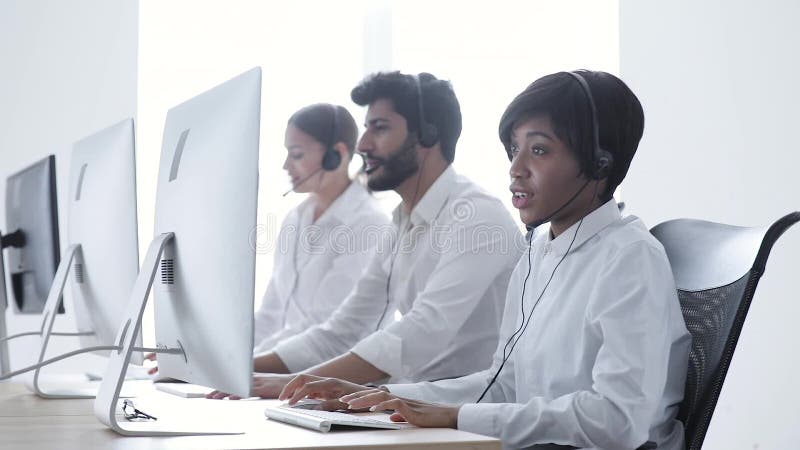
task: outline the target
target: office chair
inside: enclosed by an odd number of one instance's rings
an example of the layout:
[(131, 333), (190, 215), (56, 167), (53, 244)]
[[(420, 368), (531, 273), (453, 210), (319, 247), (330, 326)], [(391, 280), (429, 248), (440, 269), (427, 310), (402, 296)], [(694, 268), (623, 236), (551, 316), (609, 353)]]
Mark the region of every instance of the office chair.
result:
[(692, 339), (684, 399), (680, 407), (678, 417), (685, 425), (686, 450), (700, 450), (706, 434), (746, 316), (758, 282), (764, 272), (767, 259), (774, 243), (791, 226), (800, 220), (800, 212), (793, 212), (781, 218), (767, 228), (747, 228), (690, 219), (677, 219), (664, 222), (652, 228), (651, 232), (664, 246), (671, 265), (684, 318)]

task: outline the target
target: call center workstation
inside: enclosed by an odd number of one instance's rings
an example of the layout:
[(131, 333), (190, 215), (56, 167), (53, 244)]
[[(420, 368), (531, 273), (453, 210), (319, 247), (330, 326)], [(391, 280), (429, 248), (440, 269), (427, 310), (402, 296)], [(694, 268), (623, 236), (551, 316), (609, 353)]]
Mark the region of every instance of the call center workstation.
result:
[[(777, 448), (798, 435), (774, 416), (793, 417), (782, 402), (746, 388), (754, 372), (775, 386), (799, 363), (791, 357), (767, 364), (761, 359), (768, 334), (789, 316), (784, 305), (800, 215), (792, 200), (753, 201), (747, 212), (713, 195), (726, 178), (716, 173), (743, 170), (735, 156), (693, 178), (693, 167), (716, 154), (717, 140), (703, 140), (712, 128), (722, 143), (731, 124), (725, 97), (709, 96), (703, 121), (664, 97), (666, 84), (683, 88), (671, 98), (698, 96), (696, 81), (673, 65), (703, 42), (722, 51), (728, 44), (708, 38), (708, 27), (751, 21), (754, 7), (735, 7), (721, 19), (712, 7), (696, 6), (704, 26), (683, 23), (686, 1), (664, 6), (631, 0), (557, 3), (504, 0), (487, 10), (464, 6), (463, 15), (485, 23), (486, 33), (469, 32), (448, 23), (451, 6), (395, 1), (287, 4), (219, 3), (78, 0), (60, 3), (12, 1), (0, 4), (0, 39), (17, 37), (21, 48), (0, 47), (0, 57), (10, 61), (8, 75), (0, 79), (0, 228), (0, 448), (306, 448), (465, 449), (572, 448), (632, 449)], [(552, 23), (586, 44), (528, 42), (507, 20), (517, 16), (536, 17), (541, 35), (553, 35)], [(753, 175), (752, 192), (738, 192), (745, 201), (768, 185), (790, 193), (796, 181), (772, 166), (772, 176)], [(654, 19), (682, 23), (687, 34), (666, 41), (658, 30), (641, 28)], [(773, 114), (796, 114), (778, 96), (766, 97), (774, 110), (752, 120), (768, 129)], [(727, 59), (708, 57), (695, 72), (726, 70)], [(789, 167), (793, 157), (765, 145), (765, 158)], [(718, 84), (736, 86), (756, 75), (744, 69)], [(764, 33), (752, 41), (766, 46), (789, 41)], [(767, 15), (790, 17), (797, 8), (784, 4)], [(694, 137), (675, 147), (675, 127)], [(663, 64), (643, 60), (655, 50), (663, 55)], [(775, 33), (798, 33), (777, 23)]]
[[(158, 186), (155, 233), (140, 267), (138, 260), (134, 127), (133, 119), (123, 120), (74, 143), (71, 157), (68, 202), (68, 241), (61, 252), (58, 231), (54, 156), (49, 156), (7, 177), (7, 225), (16, 231), (4, 235), (13, 302), (20, 312), (40, 315), (41, 325), (29, 331), (3, 336), (4, 352), (3, 378), (33, 371), (23, 385), (3, 383), (3, 415), (22, 409), (32, 418), (55, 407), (65, 415), (54, 421), (78, 434), (88, 429), (76, 421), (92, 410), (98, 424), (126, 436), (207, 436), (202, 445), (244, 447), (269, 445), (306, 447), (340, 445), (352, 441), (346, 433), (319, 434), (342, 422), (342, 427), (398, 430), (405, 427), (388, 421), (384, 413), (366, 414), (379, 419), (318, 410), (302, 425), (317, 432), (266, 420), (264, 413), (270, 401), (232, 402), (186, 398), (187, 388), (157, 391), (141, 368), (143, 352), (157, 353), (159, 376), (249, 397), (253, 370), (253, 304), (254, 252), (246, 238), (255, 225), (262, 70), (256, 67), (171, 109), (167, 115)], [(357, 441), (381, 445), (448, 443), (493, 448), (495, 440), (454, 430), (448, 433), (421, 434), (416, 429), (408, 436), (386, 434), (358, 435)], [(42, 374), (49, 364), (85, 352), (101, 353), (107, 360), (107, 367), (96, 382)], [(37, 364), (23, 368), (9, 368), (7, 350), (19, 339), (28, 339), (37, 335), (41, 343)], [(151, 292), (156, 311), (156, 348), (142, 348), (141, 331), (143, 310)], [(78, 332), (57, 332), (64, 312), (63, 295), (66, 285), (71, 289)], [(74, 350), (46, 359), (48, 341), (72, 338)], [(103, 446), (116, 441), (108, 433), (99, 433), (89, 442)], [(213, 242), (209, 236), (242, 236), (246, 239)]]

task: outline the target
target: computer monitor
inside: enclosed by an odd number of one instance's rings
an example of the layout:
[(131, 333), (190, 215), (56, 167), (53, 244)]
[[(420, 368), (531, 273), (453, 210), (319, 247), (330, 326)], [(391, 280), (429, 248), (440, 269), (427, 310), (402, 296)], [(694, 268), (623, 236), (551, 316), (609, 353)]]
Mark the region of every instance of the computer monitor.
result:
[(165, 125), (157, 190), (155, 233), (173, 232), (176, 236), (167, 246), (160, 262), (159, 276), (154, 287), (156, 346), (183, 347), (187, 358), (173, 355), (159, 356), (159, 371), (164, 376), (247, 395), (252, 382), (252, 353), (255, 250), (249, 240), (256, 224), (258, 174), (258, 145), (260, 117), (260, 70), (254, 70), (170, 110)]
[[(126, 119), (77, 142), (73, 146), (70, 167), (67, 234), (69, 244), (77, 244), (81, 246), (73, 264), (70, 279), (72, 304), (79, 332), (94, 332), (80, 337), (80, 343), (84, 347), (113, 344), (119, 326), (123, 321), (125, 307), (139, 269), (135, 155), (133, 119)], [(131, 363), (142, 364), (142, 354), (135, 351)], [(108, 352), (98, 353), (106, 357)]]
[[(55, 156), (51, 155), (8, 177), (6, 183), (6, 235), (19, 231), (24, 237), (24, 245), (17, 247), (12, 246), (6, 249), (7, 255), (6, 269), (10, 275), (9, 297), (16, 311), (23, 314), (41, 314), (60, 259), (58, 214), (57, 207)], [(64, 313), (63, 305), (57, 312)]]
[(128, 317), (119, 331), (117, 340), (123, 343), (123, 351), (111, 357), (94, 408), (99, 420), (119, 433), (129, 435), (165, 435), (230, 433), (203, 426), (185, 427), (185, 418), (171, 422), (170, 416), (151, 407), (148, 411), (159, 418), (157, 422), (118, 422), (116, 414), (124, 368), (135, 346), (130, 336), (141, 328), (141, 318), (151, 285), (154, 292), (157, 347), (168, 353), (158, 355), (159, 371), (166, 376), (244, 396), (249, 396), (252, 379), (253, 315), (255, 263), (255, 251), (250, 238), (256, 224), (260, 111), (261, 69), (255, 68), (169, 110), (164, 131), (158, 180), (154, 239), (150, 245), (128, 305)]
[[(68, 202), (68, 246), (56, 272), (42, 315), (41, 338), (38, 363), (32, 379), (27, 380), (28, 387), (39, 396), (47, 398), (94, 398), (97, 389), (76, 386), (72, 383), (51, 380), (43, 383), (40, 376), (50, 340), (55, 336), (80, 336), (81, 350), (87, 351), (94, 347), (106, 347), (95, 351), (98, 355), (109, 356), (109, 346), (116, 345), (116, 330), (124, 319), (127, 299), (138, 273), (138, 249), (134, 141), (133, 119), (128, 119), (100, 131), (75, 143), (71, 155)], [(55, 310), (60, 304), (63, 289), (68, 282), (71, 286), (74, 311), (78, 329), (76, 333), (54, 333)], [(131, 363), (141, 364), (143, 358), (140, 351), (131, 356)], [(141, 338), (137, 336), (136, 345), (141, 346)]]

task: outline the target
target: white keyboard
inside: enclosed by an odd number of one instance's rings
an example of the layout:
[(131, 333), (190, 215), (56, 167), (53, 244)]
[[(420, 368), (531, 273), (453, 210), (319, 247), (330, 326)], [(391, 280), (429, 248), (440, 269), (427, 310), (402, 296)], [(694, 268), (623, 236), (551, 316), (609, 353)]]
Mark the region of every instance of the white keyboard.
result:
[(176, 382), (160, 382), (153, 384), (156, 389), (177, 396), (187, 398), (203, 398), (214, 389), (203, 386), (188, 383)]
[(330, 431), (332, 427), (338, 426), (389, 429), (399, 429), (403, 427), (401, 424), (394, 423), (346, 413), (315, 410), (297, 409), (287, 406), (268, 407), (265, 411), (265, 415), (270, 419), (292, 424), (322, 432), (326, 432)]

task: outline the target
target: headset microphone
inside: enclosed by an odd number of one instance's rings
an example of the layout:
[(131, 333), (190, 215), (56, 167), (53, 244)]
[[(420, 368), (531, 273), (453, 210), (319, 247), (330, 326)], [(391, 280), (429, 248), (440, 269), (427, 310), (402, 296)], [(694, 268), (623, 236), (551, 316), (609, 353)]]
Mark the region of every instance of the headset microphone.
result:
[(537, 227), (551, 220), (555, 216), (571, 204), (579, 196), (592, 180), (590, 177), (583, 185), (571, 198), (560, 207), (551, 214), (542, 219), (536, 221), (526, 225), (526, 230), (531, 231)]
[(281, 196), (285, 196), (284, 197), (295, 190), (315, 175), (324, 170), (324, 167), (320, 167), (309, 175), (305, 177), (299, 182), (295, 184), (288, 190)]
[(404, 157), (406, 153), (415, 148), (417, 144), (417, 140), (415, 139), (408, 142), (404, 143), (402, 147), (389, 156), (382, 162), (378, 165), (370, 169), (365, 169), (365, 173), (369, 174), (375, 171), (381, 166), (387, 166), (391, 165), (399, 160)]

